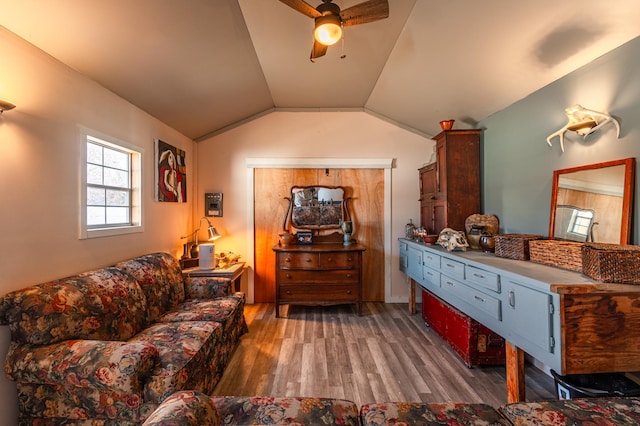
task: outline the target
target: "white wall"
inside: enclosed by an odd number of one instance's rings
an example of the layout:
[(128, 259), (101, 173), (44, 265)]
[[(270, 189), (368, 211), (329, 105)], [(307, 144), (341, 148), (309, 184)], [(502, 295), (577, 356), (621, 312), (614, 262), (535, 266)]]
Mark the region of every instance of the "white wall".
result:
[[(224, 217), (213, 221), (226, 236), (216, 242), (216, 250), (228, 250), (245, 255), (252, 252), (251, 239), (246, 237), (249, 230), (247, 217), (252, 210), (247, 193), (250, 189), (247, 173), (246, 158), (326, 158), (351, 159), (394, 158), (395, 164), (391, 171), (391, 252), (386, 254), (391, 256), (391, 285), (386, 292), (390, 297), (389, 301), (407, 301), (408, 289), (405, 276), (399, 272), (397, 239), (404, 235), (404, 227), (410, 218), (419, 223), (419, 196), (418, 169), (430, 159), (434, 141), (403, 129), (363, 112), (274, 112), (227, 132), (198, 143), (198, 188), (197, 211), (203, 211), (203, 193), (215, 191), (224, 193)], [(252, 282), (253, 269), (248, 282)], [(251, 265), (254, 259), (246, 259)]]
[[(0, 274), (0, 294), (41, 282), (108, 265), (120, 260), (154, 251), (167, 251), (177, 254), (182, 252), (180, 237), (190, 229), (191, 204), (158, 203), (154, 201), (154, 170), (153, 139), (159, 138), (187, 151), (187, 166), (193, 159), (193, 142), (109, 91), (75, 72), (0, 26), (0, 96), (16, 104), (17, 108), (0, 115)], [(78, 240), (80, 166), (84, 160), (79, 156), (78, 125), (82, 125), (144, 148), (143, 172), (144, 233), (84, 240)], [(15, 385), (0, 373), (0, 425), (17, 425), (17, 403)], [(8, 326), (0, 326), (0, 360), (4, 362), (9, 340)], [(188, 174), (187, 178), (193, 194), (193, 174)]]

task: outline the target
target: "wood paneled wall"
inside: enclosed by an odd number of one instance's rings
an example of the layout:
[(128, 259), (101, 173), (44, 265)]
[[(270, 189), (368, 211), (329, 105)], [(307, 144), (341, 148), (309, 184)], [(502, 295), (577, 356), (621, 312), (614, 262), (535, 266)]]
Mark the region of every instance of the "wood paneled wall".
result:
[(352, 197), (349, 203), (349, 209), (354, 225), (354, 238), (367, 247), (363, 257), (363, 300), (368, 301), (384, 301), (384, 169), (305, 169), (257, 168), (254, 171), (254, 193), (255, 253), (254, 292), (255, 302), (275, 302), (275, 255), (271, 248), (278, 243), (278, 234), (283, 233), (283, 224), (288, 204), (286, 197), (290, 196), (291, 186), (307, 186), (316, 185), (345, 187), (345, 197)]

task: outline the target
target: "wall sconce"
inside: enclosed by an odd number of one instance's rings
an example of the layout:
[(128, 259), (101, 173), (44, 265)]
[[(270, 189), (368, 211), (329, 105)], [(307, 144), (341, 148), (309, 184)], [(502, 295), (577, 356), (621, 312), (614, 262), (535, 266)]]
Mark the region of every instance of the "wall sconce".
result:
[(552, 147), (551, 139), (559, 135), (562, 153), (564, 150), (564, 134), (567, 130), (572, 131), (581, 136), (585, 137), (599, 129), (607, 123), (612, 122), (616, 126), (617, 132), (617, 138), (619, 138), (620, 132), (620, 126), (617, 120), (608, 113), (591, 110), (585, 108), (578, 104), (567, 108), (564, 110), (569, 120), (565, 126), (547, 137), (547, 144)]
[(0, 114), (1, 114), (5, 111), (13, 109), (17, 105), (15, 105), (10, 102), (3, 99), (0, 99)]

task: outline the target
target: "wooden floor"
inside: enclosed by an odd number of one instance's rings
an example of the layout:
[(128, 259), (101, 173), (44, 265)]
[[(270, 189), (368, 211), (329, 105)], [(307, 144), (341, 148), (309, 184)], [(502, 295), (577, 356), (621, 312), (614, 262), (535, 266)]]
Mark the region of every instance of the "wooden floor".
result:
[[(468, 368), (440, 337), (424, 324), (419, 314), (410, 315), (406, 304), (365, 303), (363, 309), (363, 316), (357, 316), (350, 305), (322, 307), (292, 306), (281, 310), (286, 317), (275, 319), (273, 304), (246, 305), (245, 313), (250, 332), (243, 336), (221, 381), (215, 389), (215, 394), (240, 396), (257, 395), (327, 397), (348, 399), (358, 404), (389, 401), (460, 402), (485, 402), (495, 407), (506, 403), (505, 367), (501, 366)], [(526, 366), (526, 385), (527, 401), (554, 399), (554, 380), (533, 366)]]

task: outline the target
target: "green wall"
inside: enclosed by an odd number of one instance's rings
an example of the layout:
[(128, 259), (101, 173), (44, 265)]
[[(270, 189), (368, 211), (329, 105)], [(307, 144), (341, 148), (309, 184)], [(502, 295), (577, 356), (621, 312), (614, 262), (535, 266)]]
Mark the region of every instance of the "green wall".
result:
[[(502, 233), (530, 233), (548, 235), (548, 228), (552, 177), (553, 170), (637, 156), (640, 152), (640, 41), (639, 37), (597, 59), (591, 63), (543, 88), (479, 123), (483, 130), (483, 208), (485, 212), (499, 216)], [(609, 124), (585, 139), (571, 132), (565, 133), (565, 152), (562, 154), (558, 137), (554, 138), (552, 148), (547, 145), (546, 138), (566, 124), (565, 108), (576, 104), (598, 111), (605, 111), (617, 118), (621, 126), (620, 138), (616, 139), (615, 125)], [(639, 191), (640, 183), (637, 170), (635, 187), (632, 244), (640, 244), (638, 220)]]

